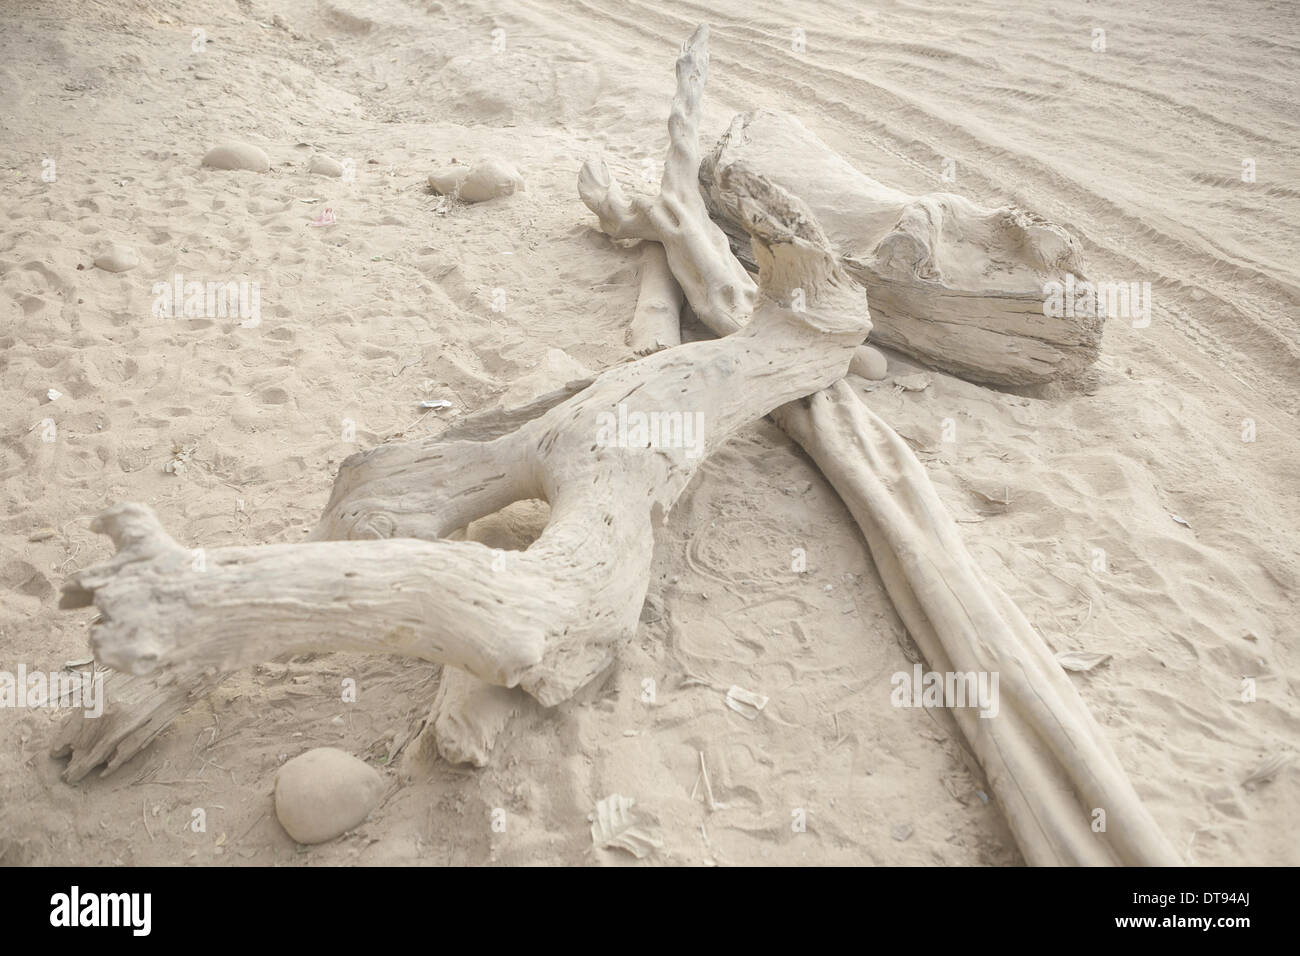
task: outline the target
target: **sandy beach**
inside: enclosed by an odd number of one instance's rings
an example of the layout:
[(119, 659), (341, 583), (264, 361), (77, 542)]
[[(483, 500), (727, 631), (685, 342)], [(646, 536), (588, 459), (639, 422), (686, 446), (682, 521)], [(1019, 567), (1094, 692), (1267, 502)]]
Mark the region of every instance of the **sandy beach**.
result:
[[(983, 572), (1009, 595), (1054, 651), (1106, 656), (1071, 678), (1167, 839), (1190, 865), (1300, 865), (1300, 631), (1300, 150), (1300, 22), (1287, 4), (1063, 2), (643, 2), (639, 0), (349, 0), (174, 3), (55, 0), (7, 5), (0, 19), (0, 447), (0, 670), (56, 670), (87, 659), (93, 609), (57, 609), (67, 575), (113, 555), (90, 519), (120, 501), (146, 502), (183, 547), (299, 543), (319, 519), (342, 460), (372, 445), (437, 435), (483, 407), (519, 403), (633, 358), (624, 336), (637, 301), (639, 249), (603, 236), (577, 192), (578, 168), (599, 153), (622, 182), (652, 192), (662, 173), (674, 57), (697, 23), (711, 24), (711, 65), (700, 140), (709, 149), (737, 113), (762, 108), (791, 112), (857, 169), (906, 193), (953, 191), (985, 205), (1015, 204), (1066, 226), (1081, 243), (1093, 277), (1150, 285), (1150, 321), (1108, 321), (1099, 361), (1082, 383), (994, 389), (931, 369), (924, 389), (894, 384), (923, 367), (891, 352), (886, 379), (850, 382), (920, 457)], [(640, 629), (608, 673), (556, 708), (524, 704), (481, 769), (410, 753), (441, 677), (439, 666), (392, 656), (306, 654), (245, 670), (221, 684), (112, 775), (67, 783), (49, 749), (63, 715), (52, 707), (0, 708), (0, 864), (1021, 865), (1022, 857), (980, 768), (946, 710), (890, 705), (891, 676), (920, 660), (850, 514), (809, 457), (766, 418), (708, 457), (659, 532)], [(381, 773), (384, 797), (362, 825), (330, 843), (298, 845), (276, 820), (271, 788), (283, 762), (317, 746), (351, 752)], [(430, 173), (491, 156), (514, 165), (525, 188), (472, 205), (430, 191)], [(589, 815), (608, 794), (628, 795), (660, 846), (646, 858), (593, 845)], [(523, 507), (472, 532), (495, 548), (524, 547), (537, 514)], [(185, 314), (185, 282), (234, 283), (236, 309)], [(201, 166), (208, 151), (230, 141), (259, 148), (266, 171)], [(733, 685), (769, 698), (757, 715), (726, 705)]]

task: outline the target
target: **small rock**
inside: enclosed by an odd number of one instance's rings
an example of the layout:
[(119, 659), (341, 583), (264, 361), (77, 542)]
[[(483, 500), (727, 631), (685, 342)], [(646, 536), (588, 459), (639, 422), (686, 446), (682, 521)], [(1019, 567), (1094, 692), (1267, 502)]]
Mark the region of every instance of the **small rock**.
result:
[(362, 823), (378, 803), (384, 789), (384, 782), (379, 773), (359, 759), (339, 749), (326, 747), (310, 750), (285, 763), (276, 774), (274, 799), (276, 815), (285, 830), (299, 844), (315, 844), (332, 840)]
[(343, 173), (343, 166), (337, 161), (327, 156), (317, 154), (312, 160), (308, 170), (309, 173), (337, 178), (341, 177)]
[(454, 194), (467, 177), (470, 170), (468, 166), (454, 165), (429, 175), (428, 184), (434, 192), (444, 195)]
[(475, 165), (460, 187), (460, 197), (464, 202), (479, 202), (525, 190), (525, 186), (522, 176), (513, 166), (503, 160), (493, 158), (481, 162)]
[(499, 158), (489, 157), (469, 166), (452, 166), (429, 176), (428, 181), (433, 191), (446, 195), (455, 195), (465, 203), (475, 203), (513, 194), (526, 189), (522, 176), (511, 164)]
[(202, 166), (225, 170), (248, 170), (258, 172), (268, 172), (270, 165), (269, 157), (263, 150), (256, 146), (244, 143), (227, 143), (211, 149), (202, 159)]
[(871, 347), (862, 347), (855, 351), (851, 360), (848, 371), (872, 381), (884, 380), (888, 373), (888, 365), (885, 356), (877, 350)]
[(97, 268), (114, 273), (120, 273), (136, 268), (139, 264), (139, 257), (137, 252), (131, 247), (121, 244), (113, 243), (108, 251), (94, 260), (94, 264)]

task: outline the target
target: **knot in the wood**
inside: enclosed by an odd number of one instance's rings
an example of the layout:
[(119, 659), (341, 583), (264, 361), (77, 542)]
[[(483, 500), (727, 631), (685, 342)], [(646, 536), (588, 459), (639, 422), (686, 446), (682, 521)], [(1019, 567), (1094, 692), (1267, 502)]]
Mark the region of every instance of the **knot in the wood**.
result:
[(154, 511), (145, 504), (127, 502), (115, 506), (103, 512), (92, 521), (90, 529), (109, 536), (119, 553), (141, 560), (147, 560), (184, 550), (163, 528)]

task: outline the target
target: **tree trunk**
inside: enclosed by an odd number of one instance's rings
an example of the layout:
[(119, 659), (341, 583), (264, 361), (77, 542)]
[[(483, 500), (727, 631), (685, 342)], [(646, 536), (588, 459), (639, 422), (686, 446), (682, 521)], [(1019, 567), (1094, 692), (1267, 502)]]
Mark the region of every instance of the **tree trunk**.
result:
[[(1178, 865), (1181, 861), (1146, 810), (1076, 690), (1040, 636), (1002, 591), (979, 570), (923, 468), (904, 441), (843, 382), (774, 410), (772, 417), (811, 457), (842, 497), (864, 534), (887, 591), (933, 671), (999, 674), (997, 716), (981, 717), (974, 708), (953, 708), (954, 716), (982, 765), (1026, 860), (1033, 865)], [(1018, 281), (1029, 267), (1045, 273), (1049, 263), (1074, 265), (1072, 240), (1061, 230), (1002, 212), (979, 211), (959, 197), (933, 196), (915, 200), (861, 177), (793, 120), (775, 116), (779, 136), (759, 136), (773, 114), (746, 115), (738, 119), (699, 175), (717, 208), (743, 221), (746, 205), (725, 185), (738, 175), (752, 185), (747, 193), (800, 192), (832, 225), (824, 231), (831, 246), (875, 232), (878, 260), (871, 274), (878, 277), (901, 258), (914, 266), (927, 256), (954, 275), (973, 266), (967, 244), (988, 250), (1013, 246)], [(693, 258), (718, 247), (722, 231), (703, 217), (699, 203), (679, 200), (666, 175), (661, 197), (626, 202), (605, 173), (593, 191), (590, 162), (580, 177), (580, 193), (606, 230), (662, 241), (670, 265), (701, 321), (719, 336), (743, 335), (745, 298), (733, 294), (740, 281), (712, 260), (702, 269)], [(950, 364), (1024, 382), (1027, 370), (1014, 348), (964, 355), (982, 332), (976, 326), (966, 335), (943, 324)], [(790, 296), (801, 280), (783, 281), (763, 249), (752, 250), (765, 291), (778, 288)], [(1054, 373), (1092, 361), (1099, 343), (1094, 339), (1089, 350), (1059, 350)], [(967, 296), (1000, 308), (1014, 296), (993, 286), (977, 292), (971, 279)], [(841, 281), (865, 275), (849, 257)], [(956, 229), (952, 246), (939, 242), (941, 236)]]
[(742, 261), (753, 261), (747, 238), (738, 226), (737, 209), (717, 187), (725, 170), (739, 164), (803, 200), (826, 231), (848, 270), (866, 289), (872, 312), (873, 341), (970, 380), (998, 385), (1025, 386), (1054, 380), (1073, 381), (1085, 373), (1099, 356), (1104, 316), (1100, 313), (1069, 318), (1044, 315), (1045, 283), (1065, 283), (1067, 273), (1083, 282), (1085, 270), (1077, 240), (1059, 226), (1013, 208), (983, 208), (958, 195), (938, 192), (915, 197), (882, 185), (849, 165), (794, 117), (767, 109), (738, 115), (698, 171), (709, 210), (731, 239), (733, 250)]
[[(153, 681), (175, 710), (186, 687), (247, 665), (303, 651), (355, 651), (406, 655), (463, 669), (483, 683), (522, 688), (546, 706), (565, 700), (609, 665), (619, 646), (634, 634), (648, 584), (655, 523), (662, 521), (705, 457), (738, 430), (784, 403), (838, 381), (870, 328), (863, 291), (847, 277), (814, 219), (783, 191), (736, 169), (722, 186), (741, 211), (760, 265), (762, 299), (745, 329), (725, 339), (691, 343), (607, 370), (587, 388), (551, 407), (532, 403), (537, 416), (505, 431), (489, 422), (473, 422), (461, 436), (380, 446), (344, 461), (321, 523), (308, 541), (293, 544), (209, 548), (197, 555), (178, 546), (145, 505), (121, 504), (97, 518), (94, 528), (110, 536), (119, 550), (110, 563), (76, 573), (65, 586), (61, 607), (97, 606), (102, 617), (92, 630), (91, 644), (100, 663)], [(107, 749), (95, 720), (71, 718), (54, 750), (74, 755), (66, 774), (73, 780), (104, 758), (114, 767), (158, 731), (152, 702), (144, 694), (136, 712), (111, 722), (116, 743)], [(498, 552), (474, 541), (445, 541), (447, 535), (517, 500), (548, 500), (552, 515), (540, 537), (525, 552)], [(453, 729), (475, 723), (447, 753), (480, 754), (495, 716), (470, 684), (439, 698), (468, 704), (459, 721), (442, 709), (431, 723)], [(670, 128), (692, 130), (702, 78), (707, 31), (700, 30), (678, 64), (679, 91)], [(694, 250), (718, 258), (700, 270), (723, 272), (722, 260), (744, 274), (720, 240)], [(694, 176), (677, 176), (699, 203), (699, 221), (717, 232), (702, 211)], [(802, 290), (799, 311), (787, 307), (795, 287)]]

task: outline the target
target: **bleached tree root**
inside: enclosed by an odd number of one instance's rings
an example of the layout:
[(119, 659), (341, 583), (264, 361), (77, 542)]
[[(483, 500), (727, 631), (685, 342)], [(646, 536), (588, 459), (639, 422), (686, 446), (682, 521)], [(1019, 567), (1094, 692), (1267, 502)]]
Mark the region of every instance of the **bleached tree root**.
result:
[(767, 109), (738, 115), (699, 168), (699, 180), (711, 213), (725, 228), (740, 259), (751, 259), (746, 238), (736, 224), (735, 210), (716, 187), (725, 168), (739, 163), (803, 200), (822, 225), (852, 274), (867, 290), (874, 324), (873, 341), (973, 381), (1014, 386), (1077, 378), (1097, 360), (1105, 313), (1066, 318), (1044, 316), (1045, 282), (1086, 279), (1079, 243), (1063, 228), (1014, 208), (984, 208), (950, 192), (912, 196), (885, 186), (852, 167), (794, 117)]
[(738, 322), (751, 314), (756, 296), (756, 285), (730, 251), (726, 236), (710, 219), (698, 185), (700, 113), (709, 62), (707, 25), (701, 25), (684, 45), (676, 66), (677, 89), (668, 120), (669, 142), (660, 193), (654, 198), (639, 195), (628, 199), (602, 159), (589, 159), (580, 170), (578, 188), (583, 201), (599, 218), (601, 230), (613, 238), (652, 240), (662, 244), (670, 270), (694, 311), (703, 319), (704, 314), (727, 316)]
[[(602, 159), (589, 159), (580, 170), (578, 188), (582, 200), (598, 218), (601, 230), (612, 238), (649, 240), (661, 244), (670, 270), (695, 314), (709, 327), (739, 328), (754, 308), (755, 283), (731, 251), (726, 233), (711, 219), (699, 186), (700, 165), (699, 128), (701, 101), (708, 73), (708, 26), (700, 25), (683, 47), (677, 63), (677, 92), (668, 122), (669, 146), (659, 195), (652, 197), (638, 195), (628, 199)], [(855, 371), (865, 375), (883, 367), (883, 358), (877, 350), (861, 345), (861, 354), (855, 358)]]
[[(863, 532), (891, 597), (933, 671), (999, 673), (998, 715), (982, 718), (976, 709), (954, 708), (956, 720), (982, 764), (1025, 858), (1030, 864), (1109, 864), (1176, 865), (1181, 862), (1146, 810), (1070, 680), (1023, 614), (975, 564), (922, 466), (902, 439), (842, 382), (774, 410), (771, 417), (804, 448), (842, 497)], [(925, 295), (938, 295), (946, 275), (963, 275), (971, 292), (977, 283), (961, 269), (986, 271), (992, 259), (1016, 263), (1010, 271), (1018, 281), (1077, 266), (1077, 251), (1067, 234), (1048, 225), (977, 209), (958, 197), (907, 197), (867, 180), (823, 146), (818, 162), (836, 167), (832, 176), (803, 159), (811, 133), (782, 121), (787, 149), (773, 149), (774, 136), (760, 141), (756, 157), (745, 151), (751, 124), (741, 116), (699, 177), (727, 217), (743, 215), (743, 207), (716, 188), (740, 170), (757, 186), (804, 193), (838, 229), (841, 242), (877, 235), (871, 268), (846, 257), (845, 287), (886, 277), (898, 287), (912, 283)], [(625, 202), (609, 177), (588, 165), (580, 177), (580, 193), (610, 235), (660, 239), (668, 262), (701, 321), (719, 336), (739, 335), (745, 319), (739, 280), (710, 259), (707, 270), (693, 263), (700, 250), (717, 245), (681, 180), (666, 173), (659, 199)], [(978, 338), (945, 328), (955, 357), (947, 366), (972, 371), (985, 380), (1038, 381), (1094, 360), (1101, 323), (1079, 351), (1060, 350), (1049, 373), (1019, 361), (1014, 348), (963, 356), (962, 347)], [(694, 140), (678, 136), (670, 122), (670, 163), (678, 175), (691, 159)], [(708, 63), (703, 28), (689, 42), (682, 60)], [(754, 250), (765, 290), (780, 284), (760, 250)], [(1025, 296), (992, 286), (976, 293), (1003, 308), (1001, 300)], [(846, 183), (857, 187), (845, 219), (837, 218)], [(911, 319), (927, 323), (949, 314), (921, 311)], [(957, 248), (946, 247), (943, 238), (955, 227)], [(967, 246), (984, 250), (985, 260), (970, 257)], [(1041, 285), (1032, 298), (1041, 306)]]
[(978, 568), (922, 465), (903, 439), (870, 409), (843, 380), (830, 387), (774, 410), (770, 417), (803, 448), (839, 494), (862, 531), (890, 598), (932, 671), (999, 674), (997, 715), (983, 718), (975, 708), (952, 708), (953, 715), (981, 764), (1027, 862), (1033, 865), (1183, 865), (1147, 810), (1081, 698), (1039, 634), (1005, 593)]
[(445, 667), (427, 722), (410, 753), (415, 759), (427, 762), (436, 755), (453, 764), (468, 764), (478, 767), (486, 766), (498, 736), (526, 701), (522, 691), (490, 684), (467, 672), (457, 668)]
[(680, 344), (680, 312), (683, 300), (683, 294), (668, 265), (663, 246), (657, 242), (643, 242), (642, 247), (639, 294), (632, 321), (628, 331), (627, 342), (635, 355), (642, 356)]
[[(522, 688), (546, 706), (565, 700), (610, 664), (619, 645), (633, 636), (648, 585), (654, 525), (663, 519), (704, 458), (731, 434), (779, 405), (839, 380), (870, 327), (862, 293), (847, 279), (814, 221), (783, 193), (736, 170), (728, 187), (753, 194), (737, 198), (758, 254), (765, 295), (746, 329), (724, 340), (692, 343), (605, 371), (591, 386), (503, 435), (485, 427), (482, 441), (437, 439), (382, 446), (347, 459), (313, 540), (295, 544), (207, 548), (199, 558), (170, 539), (148, 507), (126, 504), (103, 513), (93, 527), (111, 537), (119, 550), (110, 563), (78, 572), (65, 586), (62, 607), (96, 606), (102, 616), (90, 639), (99, 662), (139, 676), (160, 671), (162, 683), (233, 670), (295, 652), (350, 651), (406, 655), (466, 670), (485, 683)], [(472, 541), (444, 541), (448, 534), (518, 499), (548, 500), (552, 517), (537, 541), (526, 551), (506, 555)], [(788, 309), (791, 282), (806, 290), (806, 309)], [(77, 736), (76, 742), (95, 751), (99, 741)]]
[(104, 775), (110, 774), (150, 743), (179, 715), (207, 695), (228, 675), (220, 670), (197, 668), (176, 668), (166, 675), (143, 677), (114, 672), (105, 675), (104, 688), (106, 707), (102, 716), (91, 718), (81, 709), (75, 709), (65, 717), (50, 748), (51, 756), (71, 758), (61, 774), (66, 782), (76, 782), (102, 764)]
[(903, 439), (869, 409), (848, 384), (842, 383), (777, 409), (771, 417), (807, 452), (839, 494), (863, 532), (891, 599), (932, 671), (999, 674), (997, 715), (983, 718), (975, 707), (950, 710), (982, 765), (1027, 862), (1033, 865), (1181, 865), (1180, 859), (1151, 817), (1069, 678), (1038, 633), (1010, 599), (978, 568), (922, 466)]

